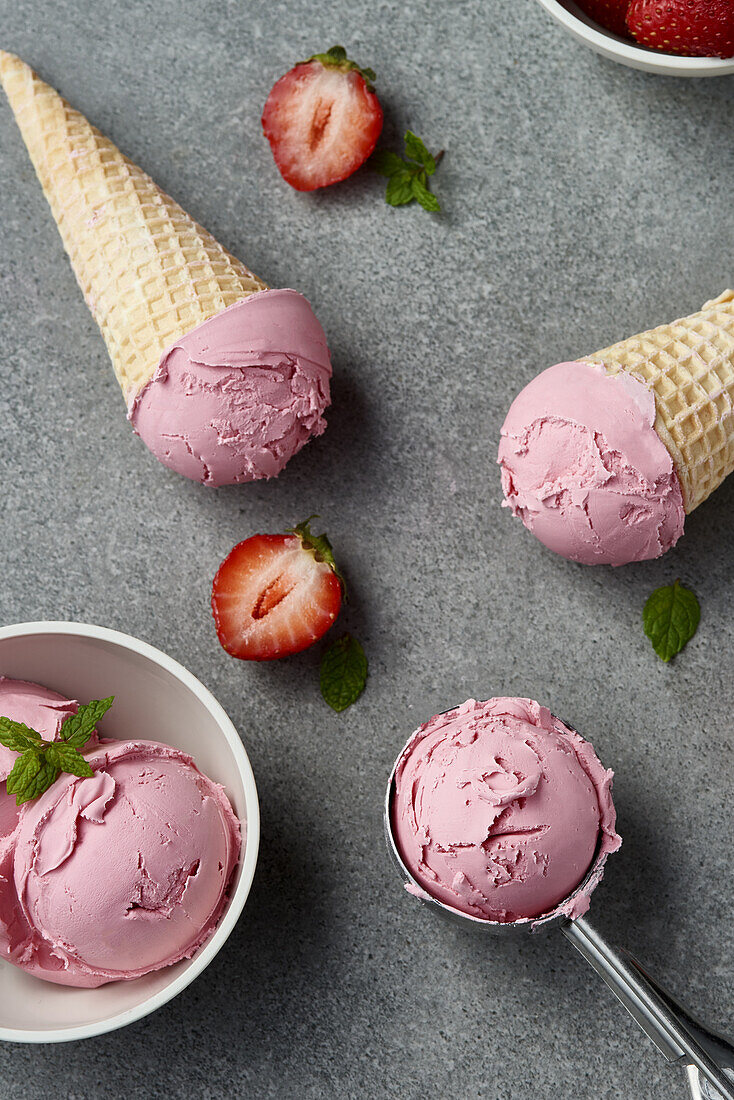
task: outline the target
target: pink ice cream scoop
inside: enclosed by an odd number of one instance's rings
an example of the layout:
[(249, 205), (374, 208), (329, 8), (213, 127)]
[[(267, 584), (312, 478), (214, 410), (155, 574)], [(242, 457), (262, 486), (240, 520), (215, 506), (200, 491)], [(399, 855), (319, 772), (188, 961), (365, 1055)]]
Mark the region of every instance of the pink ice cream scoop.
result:
[[(13, 884), (15, 843), (21, 809), (17, 807), (15, 797), (7, 794), (5, 783), (19, 754), (0, 744), (0, 958), (10, 958), (13, 953), (13, 946), (18, 937), (18, 911)], [(65, 699), (62, 695), (36, 684), (0, 676), (0, 714), (35, 729), (45, 740), (55, 740), (63, 722), (78, 710), (77, 701)], [(93, 741), (98, 741), (95, 733)]]
[[(459, 707), (429, 720), (413, 734), (396, 763), (391, 818), (394, 838), (403, 863), (420, 888), (445, 905), (476, 918), (503, 923), (544, 919), (563, 906), (564, 915), (577, 916), (588, 908), (590, 892), (601, 877), (606, 856), (619, 847), (611, 789), (612, 772), (604, 770), (590, 744), (532, 700), (515, 698), (495, 698), (481, 703), (471, 699)], [(580, 892), (575, 893), (594, 864), (595, 873)]]
[[(57, 693), (36, 684), (0, 676), (0, 715), (9, 717), (34, 729), (46, 740), (54, 740), (66, 718), (76, 713), (78, 705), (75, 701), (66, 699)], [(0, 744), (0, 839), (15, 827), (16, 820), (15, 799), (6, 795), (4, 783), (13, 767), (18, 754)]]
[[(589, 742), (530, 699), (497, 698), (482, 702), (471, 701), (429, 720), (413, 734), (397, 761), (388, 783), (385, 805), (385, 827), (388, 849), (409, 892), (468, 930), (487, 936), (557, 927), (591, 965), (666, 1058), (686, 1068), (692, 1096), (700, 1100), (707, 1082), (722, 1100), (734, 1100), (734, 1046), (704, 1028), (673, 1000), (632, 956), (608, 943), (586, 916), (590, 894), (601, 878), (607, 856), (620, 847), (611, 792), (612, 773), (603, 768)], [(417, 943), (418, 958), (425, 956)]]
[[(29, 682), (0, 677), (0, 715), (12, 718), (36, 730), (45, 740), (54, 740), (66, 718), (76, 713), (77, 703), (43, 687)], [(7, 955), (9, 948), (6, 930), (9, 917), (7, 906), (7, 887), (12, 878), (13, 869), (14, 835), (18, 824), (19, 810), (14, 797), (6, 793), (5, 782), (13, 767), (18, 754), (0, 744), (0, 957)]]
[(128, 418), (149, 449), (163, 464), (188, 477), (213, 487), (276, 476), (311, 437), (320, 435), (326, 428), (323, 414), (330, 401), (331, 362), (325, 335), (307, 300), (294, 290), (264, 290), (241, 300), (180, 338), (162, 354), (156, 374), (131, 400)]
[[(107, 741), (96, 743), (84, 755), (96, 773), (91, 779), (62, 774), (41, 797), (18, 808), (3, 786), (0, 792), (0, 957), (36, 976), (61, 985), (95, 987), (114, 980), (131, 979), (193, 955), (212, 933), (225, 907), (231, 877), (239, 859), (244, 825), (239, 823), (222, 788), (202, 774), (188, 755), (156, 741)], [(49, 740), (78, 705), (37, 685), (0, 678), (0, 714), (31, 726)], [(0, 758), (4, 779), (16, 755), (8, 752), (10, 759)]]
[(502, 429), (498, 456), (506, 505), (544, 545), (571, 560), (587, 564), (621, 564), (658, 557), (676, 544), (683, 532), (685, 515), (681, 486), (670, 454), (655, 429), (656, 410), (654, 393), (629, 373), (607, 375), (602, 366), (581, 362), (565, 362), (549, 368), (529, 383), (512, 403)]
[(14, 946), (14, 961), (41, 977), (61, 984), (94, 987), (113, 980), (131, 979), (193, 955), (214, 930), (226, 902), (228, 885), (240, 851), (240, 826), (222, 789), (200, 773), (188, 755), (154, 741), (106, 742), (86, 757), (97, 773), (89, 780), (64, 775), (22, 814), (15, 843), (14, 884), (19, 910), (18, 925), (24, 924), (28, 934)]

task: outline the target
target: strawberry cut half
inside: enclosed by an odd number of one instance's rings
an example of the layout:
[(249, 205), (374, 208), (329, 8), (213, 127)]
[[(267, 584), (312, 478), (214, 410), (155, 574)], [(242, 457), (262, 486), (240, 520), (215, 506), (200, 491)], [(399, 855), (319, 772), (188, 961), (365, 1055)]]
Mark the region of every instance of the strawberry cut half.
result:
[(213, 583), (211, 604), (220, 643), (231, 656), (246, 660), (270, 660), (295, 654), (309, 647), (324, 635), (337, 618), (344, 594), (344, 583), (336, 567), (327, 535), (312, 535), (307, 520), (285, 534), (253, 536), (235, 546), (220, 566)]
[(281, 175), (296, 190), (309, 191), (341, 181), (356, 171), (373, 152), (383, 126), (383, 111), (373, 87), (374, 73), (349, 60), (343, 47), (336, 46), (297, 65), (277, 81), (267, 98), (262, 117), (262, 125)]

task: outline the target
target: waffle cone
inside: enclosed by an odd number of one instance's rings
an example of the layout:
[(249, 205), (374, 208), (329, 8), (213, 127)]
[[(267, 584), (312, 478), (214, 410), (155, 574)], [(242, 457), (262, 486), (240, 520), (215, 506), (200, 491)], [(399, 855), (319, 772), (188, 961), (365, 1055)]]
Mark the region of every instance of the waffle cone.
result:
[(229, 253), (143, 172), (18, 58), (0, 50), (0, 80), (7, 95), (87, 303), (104, 336), (119, 383), (129, 403), (154, 374), (163, 351), (188, 332), (237, 301), (266, 287), (264, 283)]
[(656, 407), (655, 429), (670, 453), (681, 484), (685, 511), (690, 513), (709, 496), (734, 469), (734, 291), (728, 290), (709, 302), (697, 313), (632, 337), (584, 358), (586, 362), (603, 365), (609, 375), (627, 371), (654, 392)]

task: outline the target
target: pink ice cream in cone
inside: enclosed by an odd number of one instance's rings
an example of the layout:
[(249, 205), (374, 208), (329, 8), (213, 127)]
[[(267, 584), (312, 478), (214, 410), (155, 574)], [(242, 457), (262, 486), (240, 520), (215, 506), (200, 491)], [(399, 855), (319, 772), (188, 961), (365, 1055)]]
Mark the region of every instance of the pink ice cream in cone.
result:
[(221, 245), (131, 161), (17, 57), (0, 50), (0, 78), (49, 203), (85, 299), (104, 336), (133, 427), (160, 462), (190, 478), (214, 486), (276, 476), (309, 439), (325, 430), (323, 414), (330, 401), (331, 364), (325, 336), (306, 299), (293, 290), (272, 290)]
[(734, 291), (728, 290), (692, 315), (628, 339), (580, 360), (556, 364), (537, 376), (517, 395), (504, 422), (498, 456), (507, 506), (546, 546), (569, 559), (587, 564), (621, 564), (658, 557), (674, 546), (684, 532), (685, 517), (703, 502), (734, 468)]

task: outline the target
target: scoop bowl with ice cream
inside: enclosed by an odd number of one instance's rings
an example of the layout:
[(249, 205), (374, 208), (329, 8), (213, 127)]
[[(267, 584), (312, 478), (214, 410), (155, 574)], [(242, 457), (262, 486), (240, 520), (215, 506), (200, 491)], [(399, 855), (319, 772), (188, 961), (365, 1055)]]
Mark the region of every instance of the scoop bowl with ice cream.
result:
[[(0, 709), (24, 703), (26, 720), (37, 722), (48, 740), (75, 706), (73, 699), (89, 699), (107, 684), (116, 701), (100, 725), (101, 740), (84, 751), (96, 774), (88, 780), (62, 774), (44, 794), (23, 806), (14, 846), (13, 891), (0, 890), (0, 959), (15, 951), (12, 961), (0, 961), (0, 1039), (20, 1042), (55, 1042), (97, 1035), (136, 1020), (165, 1003), (199, 975), (225, 943), (246, 901), (255, 868), (259, 839), (259, 816), (254, 778), (239, 736), (217, 702), (193, 676), (170, 658), (138, 640), (103, 628), (67, 623), (33, 623), (0, 629), (0, 670), (9, 678), (0, 681)], [(5, 791), (0, 829), (0, 877), (5, 876), (8, 840), (18, 816)], [(46, 683), (53, 690), (29, 697), (29, 683)], [(76, 901), (69, 907), (58, 902), (71, 891)]]
[(514, 935), (558, 927), (599, 974), (666, 1058), (685, 1066), (694, 1100), (701, 1100), (708, 1083), (726, 1100), (734, 1100), (734, 1047), (703, 1029), (668, 996), (629, 954), (608, 944), (584, 915), (609, 857), (620, 845), (611, 790), (612, 773), (604, 769), (588, 740), (531, 699), (501, 697), (479, 702), (472, 700), (430, 719), (412, 734), (397, 760), (388, 782), (384, 808), (384, 825), (388, 851), (407, 891), (442, 916), (485, 935)]
[(498, 456), (506, 505), (542, 543), (563, 556), (580, 563), (618, 565), (655, 558), (673, 548), (684, 533), (685, 520), (734, 469), (734, 291), (728, 290), (692, 315), (637, 335), (584, 358), (551, 366), (529, 383), (516, 397), (502, 426)]
[[(239, 822), (222, 787), (199, 771), (191, 756), (160, 742), (141, 740), (116, 741), (105, 738), (82, 756), (93, 772), (89, 777), (64, 772), (38, 798), (22, 805), (14, 831), (4, 839), (3, 866), (12, 863), (0, 884), (0, 957), (43, 980), (79, 988), (95, 988), (112, 981), (129, 981), (192, 956), (210, 937), (224, 910), (247, 822)], [(0, 680), (0, 702), (6, 717), (13, 714), (2, 696), (5, 685), (20, 682)]]
[(163, 464), (210, 487), (276, 476), (311, 437), (325, 430), (323, 414), (330, 401), (331, 362), (325, 335), (307, 300), (293, 289), (270, 289), (97, 130), (16, 56), (0, 50), (0, 77), (86, 301), (103, 334), (136, 433)]

